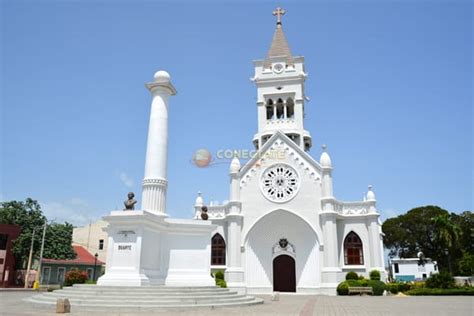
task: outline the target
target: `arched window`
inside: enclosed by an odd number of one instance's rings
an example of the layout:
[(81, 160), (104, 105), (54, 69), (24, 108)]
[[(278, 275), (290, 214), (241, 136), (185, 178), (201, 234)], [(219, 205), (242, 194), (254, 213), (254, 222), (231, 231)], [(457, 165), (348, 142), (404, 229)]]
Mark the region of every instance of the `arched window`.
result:
[(274, 113), (273, 104), (273, 100), (269, 99), (267, 102), (266, 107), (266, 116), (267, 120), (271, 120), (273, 117)]
[(283, 119), (284, 117), (284, 104), (282, 99), (280, 97), (277, 102), (277, 118), (279, 119)]
[(223, 238), (220, 234), (216, 233), (212, 238), (211, 247), (211, 265), (225, 265), (226, 263), (226, 246), (225, 242)]
[(344, 251), (345, 265), (364, 265), (363, 253), (363, 249), (362, 242), (359, 236), (355, 232), (350, 232), (346, 237), (344, 241)]
[(286, 100), (287, 114), (287, 118), (290, 119), (294, 118), (294, 103), (291, 97)]

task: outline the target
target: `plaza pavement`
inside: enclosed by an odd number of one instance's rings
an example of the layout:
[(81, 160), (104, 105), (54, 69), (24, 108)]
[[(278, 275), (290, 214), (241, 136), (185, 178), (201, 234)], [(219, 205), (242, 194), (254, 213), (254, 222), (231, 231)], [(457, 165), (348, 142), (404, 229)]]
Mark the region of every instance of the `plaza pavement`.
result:
[[(158, 310), (151, 312), (139, 313), (99, 312), (75, 312), (72, 307), (71, 315), (97, 316), (116, 315), (188, 315), (192, 316), (223, 315), (243, 315), (247, 316), (260, 315), (298, 315), (302, 316), (351, 315), (362, 315), (366, 316), (379, 315), (401, 315), (405, 316), (414, 315), (447, 315), (451, 316), (474, 315), (474, 297), (460, 296), (449, 296), (437, 297), (433, 296), (415, 297), (407, 297), (391, 296), (387, 297), (357, 296), (322, 296), (292, 295), (280, 295), (280, 301), (272, 302), (269, 296), (258, 296), (265, 299), (265, 304), (246, 307), (223, 308), (179, 309)], [(22, 301), (23, 298), (33, 295), (35, 293), (19, 291), (14, 292), (6, 291), (0, 291), (0, 316), (29, 315), (57, 315), (53, 308), (39, 308)]]

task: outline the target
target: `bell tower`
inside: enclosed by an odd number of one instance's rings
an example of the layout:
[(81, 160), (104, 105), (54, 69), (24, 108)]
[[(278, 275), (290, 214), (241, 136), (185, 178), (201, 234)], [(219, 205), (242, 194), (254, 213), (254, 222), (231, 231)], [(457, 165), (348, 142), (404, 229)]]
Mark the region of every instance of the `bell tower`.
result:
[(292, 56), (291, 52), (282, 27), (282, 16), (286, 13), (283, 9), (278, 7), (272, 14), (277, 17), (276, 27), (271, 45), (266, 58), (263, 60), (258, 60), (254, 61), (255, 74), (251, 80), (256, 84), (257, 92), (258, 130), (253, 139), (253, 143), (257, 149), (261, 148), (270, 137), (278, 130), (282, 131), (285, 134), (304, 150), (308, 152), (312, 145), (311, 135), (304, 128), (304, 106), (305, 100), (304, 87), (304, 83), (307, 76), (304, 69), (304, 58), (301, 56)]

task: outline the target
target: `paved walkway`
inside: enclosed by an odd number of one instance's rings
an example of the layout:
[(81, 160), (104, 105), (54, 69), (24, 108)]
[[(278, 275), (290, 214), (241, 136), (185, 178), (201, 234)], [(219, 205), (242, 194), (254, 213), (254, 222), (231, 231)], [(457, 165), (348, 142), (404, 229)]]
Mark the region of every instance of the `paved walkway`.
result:
[[(426, 296), (422, 297), (401, 297), (393, 296), (389, 297), (355, 296), (348, 297), (326, 296), (286, 295), (281, 295), (279, 302), (272, 302), (269, 296), (258, 296), (265, 299), (265, 304), (247, 307), (206, 309), (161, 310), (151, 313), (144, 313), (139, 315), (189, 315), (193, 316), (222, 315), (243, 315), (247, 316), (276, 315), (313, 316), (340, 315), (362, 315), (366, 316), (381, 315), (401, 315), (405, 316), (418, 315), (450, 315), (455, 316), (474, 315), (474, 297), (453, 296), (433, 297)], [(0, 315), (56, 315), (53, 308), (40, 309), (22, 301), (22, 298), (32, 296), (32, 292), (8, 292), (0, 291)], [(137, 315), (137, 313), (76, 312), (72, 311), (71, 315), (95, 316), (118, 315)]]

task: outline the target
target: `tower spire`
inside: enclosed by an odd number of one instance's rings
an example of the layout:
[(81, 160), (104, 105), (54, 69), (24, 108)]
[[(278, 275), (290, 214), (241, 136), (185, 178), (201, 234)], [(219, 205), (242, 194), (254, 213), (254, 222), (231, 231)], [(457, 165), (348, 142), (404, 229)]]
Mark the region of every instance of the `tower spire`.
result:
[(270, 59), (276, 57), (285, 57), (288, 65), (293, 65), (293, 61), (291, 52), (289, 46), (282, 28), (282, 22), (281, 18), (286, 12), (283, 8), (278, 7), (273, 11), (273, 15), (277, 17), (277, 27), (273, 36), (272, 42), (265, 61), (265, 67), (268, 68), (271, 64)]

